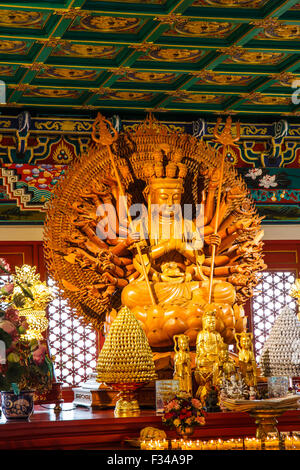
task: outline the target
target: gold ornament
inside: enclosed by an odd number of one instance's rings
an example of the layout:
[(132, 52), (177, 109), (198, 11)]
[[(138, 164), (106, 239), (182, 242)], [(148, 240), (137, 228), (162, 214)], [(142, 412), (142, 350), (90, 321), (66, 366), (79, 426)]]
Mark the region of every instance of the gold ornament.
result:
[(48, 328), (48, 322), (45, 311), (48, 304), (53, 298), (52, 289), (48, 287), (45, 282), (40, 281), (40, 275), (36, 272), (36, 268), (25, 264), (20, 267), (15, 267), (15, 274), (12, 276), (15, 284), (13, 296), (17, 303), (20, 302), (20, 306), (18, 309), (21, 315), (25, 316), (29, 327), (23, 338), (28, 340), (35, 339), (39, 340), (43, 338), (42, 333)]
[(253, 346), (252, 342), (253, 338), (253, 334), (251, 333), (243, 332), (239, 334), (235, 334), (237, 348), (238, 350), (239, 368), (247, 386), (252, 387), (256, 387), (257, 383), (257, 368)]
[(116, 404), (115, 411), (116, 415), (126, 415), (134, 414), (139, 412), (139, 405), (134, 395), (134, 391), (149, 382), (156, 379), (155, 367), (150, 347), (145, 334), (140, 324), (127, 307), (122, 307), (112, 324), (98, 358), (97, 369), (97, 381), (108, 384), (114, 389), (120, 391), (120, 397)]
[(174, 359), (174, 374), (173, 378), (179, 381), (179, 394), (185, 393), (192, 396), (192, 384), (191, 361), (190, 352), (189, 348), (189, 344), (190, 338), (185, 335), (175, 335), (173, 338), (175, 344), (174, 348), (175, 352)]
[(203, 402), (212, 386), (218, 386), (220, 362), (224, 346), (222, 337), (216, 329), (216, 310), (209, 309), (204, 314), (202, 319), (203, 323), (203, 329), (198, 334), (196, 344), (196, 361), (195, 378), (199, 386), (196, 394)]

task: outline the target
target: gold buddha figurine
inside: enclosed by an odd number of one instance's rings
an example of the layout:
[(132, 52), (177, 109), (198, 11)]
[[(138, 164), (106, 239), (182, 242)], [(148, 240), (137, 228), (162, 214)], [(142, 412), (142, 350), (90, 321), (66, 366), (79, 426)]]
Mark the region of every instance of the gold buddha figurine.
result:
[(198, 334), (196, 344), (196, 356), (195, 363), (196, 367), (195, 372), (195, 378), (199, 386), (196, 394), (203, 399), (204, 399), (210, 388), (218, 385), (220, 362), (221, 355), (224, 347), (224, 343), (220, 334), (216, 330), (216, 312), (213, 310), (207, 310), (203, 316), (203, 329)]
[(187, 394), (192, 395), (192, 383), (191, 360), (189, 346), (189, 337), (185, 335), (175, 335), (173, 338), (175, 346), (174, 347), (175, 354), (174, 355), (174, 373), (173, 378), (179, 381), (179, 393), (183, 393)]
[(227, 344), (223, 343), (220, 353), (219, 378), (220, 383), (224, 380), (222, 379), (228, 380), (234, 375), (236, 374), (237, 370), (235, 361), (230, 357)]
[(256, 387), (257, 383), (257, 368), (253, 346), (252, 340), (253, 338), (253, 334), (244, 332), (240, 334), (235, 333), (235, 335), (238, 352), (239, 368), (243, 378), (244, 378), (245, 382), (248, 387)]

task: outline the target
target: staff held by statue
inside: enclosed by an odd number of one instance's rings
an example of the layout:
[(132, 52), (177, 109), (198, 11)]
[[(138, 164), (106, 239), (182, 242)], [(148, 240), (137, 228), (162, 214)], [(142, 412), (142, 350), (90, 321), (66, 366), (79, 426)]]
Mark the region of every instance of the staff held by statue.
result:
[[(92, 138), (95, 142), (104, 146), (107, 148), (114, 173), (118, 186), (121, 198), (125, 206), (127, 216), (129, 223), (129, 227), (132, 223), (132, 219), (128, 206), (126, 202), (126, 196), (120, 177), (114, 158), (111, 148), (112, 143), (116, 141), (118, 137), (118, 132), (113, 126), (111, 122), (103, 117), (99, 112), (97, 117), (94, 123), (93, 122)], [(149, 279), (147, 271), (139, 243), (135, 243), (135, 244), (141, 265), (143, 273), (147, 286), (152, 304), (156, 306), (156, 303)], [(97, 127), (98, 125), (98, 129), (99, 137), (96, 137)]]
[[(220, 176), (218, 188), (215, 217), (214, 235), (217, 235), (218, 231), (221, 196), (221, 192), (222, 188), (224, 173), (224, 169), (226, 154), (230, 145), (232, 145), (240, 139), (240, 124), (238, 121), (236, 125), (237, 133), (236, 137), (232, 137), (231, 130), (232, 120), (230, 116), (228, 116), (224, 128), (222, 132), (218, 133), (218, 128), (222, 118), (218, 118), (213, 134), (216, 141), (222, 144), (222, 155), (220, 171)], [(211, 303), (212, 297), (212, 293), (214, 270), (215, 259), (216, 253), (216, 244), (213, 244), (212, 247), (211, 262), (211, 266), (209, 288), (209, 298), (208, 302)]]

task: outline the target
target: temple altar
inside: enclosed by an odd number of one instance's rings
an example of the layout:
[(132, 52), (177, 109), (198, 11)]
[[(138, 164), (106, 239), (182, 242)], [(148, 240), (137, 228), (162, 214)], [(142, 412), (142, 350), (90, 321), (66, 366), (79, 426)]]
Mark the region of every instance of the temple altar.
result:
[[(42, 406), (36, 406), (34, 412), (29, 421), (13, 421), (7, 422), (3, 415), (0, 420), (0, 450), (126, 450), (133, 451), (138, 449), (127, 442), (138, 438), (141, 430), (147, 426), (162, 428), (162, 417), (153, 410), (149, 409), (143, 409), (138, 417), (116, 418), (112, 410), (93, 410), (89, 408), (73, 407), (72, 403), (64, 403), (61, 413), (55, 413), (52, 405)], [(195, 430), (194, 438), (206, 440), (216, 438), (233, 438), (254, 437), (256, 428), (255, 420), (245, 413), (229, 412), (225, 413), (208, 413), (206, 419), (206, 425), (200, 427)], [(300, 410), (288, 411), (278, 418), (278, 428), (280, 432), (300, 431)], [(165, 430), (169, 439), (176, 438), (176, 431)]]

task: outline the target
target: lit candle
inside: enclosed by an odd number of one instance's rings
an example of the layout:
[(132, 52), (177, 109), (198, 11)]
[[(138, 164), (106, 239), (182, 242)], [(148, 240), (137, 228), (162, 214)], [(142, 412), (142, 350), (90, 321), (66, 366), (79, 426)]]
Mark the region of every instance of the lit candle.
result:
[(293, 434), (293, 447), (295, 450), (299, 450), (300, 448), (300, 437), (297, 435)]
[(176, 439), (172, 439), (171, 442), (171, 449), (174, 449), (172, 450), (176, 449), (177, 445)]
[(146, 447), (146, 442), (144, 439), (142, 442), (141, 440), (140, 447), (141, 450), (146, 450), (147, 445)]

